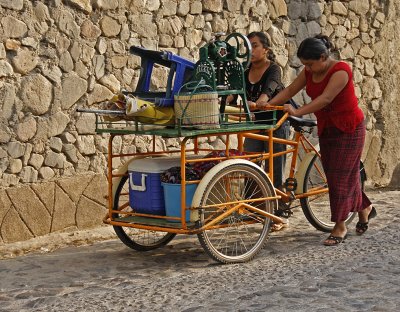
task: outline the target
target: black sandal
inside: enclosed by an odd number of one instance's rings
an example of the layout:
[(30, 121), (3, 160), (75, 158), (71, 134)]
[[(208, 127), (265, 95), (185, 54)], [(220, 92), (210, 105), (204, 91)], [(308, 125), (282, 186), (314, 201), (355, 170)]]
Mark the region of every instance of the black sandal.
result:
[(368, 216), (368, 222), (357, 222), (356, 227), (356, 233), (359, 235), (361, 235), (365, 233), (368, 229), (369, 220), (377, 216), (377, 213), (375, 208), (373, 206)]
[[(344, 242), (347, 237), (347, 233), (344, 237), (342, 237), (330, 235), (328, 237), (324, 242), (323, 244), (326, 246), (335, 246), (343, 242)], [(333, 243), (328, 243), (329, 240), (333, 241)]]

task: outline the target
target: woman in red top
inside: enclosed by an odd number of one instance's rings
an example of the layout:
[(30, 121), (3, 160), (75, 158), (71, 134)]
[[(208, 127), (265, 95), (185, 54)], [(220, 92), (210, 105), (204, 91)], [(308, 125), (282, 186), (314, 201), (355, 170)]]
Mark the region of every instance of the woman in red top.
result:
[(331, 219), (335, 225), (330, 235), (323, 243), (328, 246), (337, 245), (347, 237), (347, 229), (345, 223), (346, 218), (351, 211), (358, 212), (359, 220), (356, 226), (356, 234), (362, 234), (368, 229), (368, 220), (376, 216), (376, 211), (372, 206), (370, 201), (361, 188), (359, 166), (362, 151), (365, 139), (364, 115), (358, 104), (352, 79), (352, 71), (346, 63), (332, 59), (328, 53), (332, 46), (327, 36), (319, 36), (305, 39), (298, 48), (297, 55), (305, 67), (293, 83), (268, 102), (259, 104), (259, 108), (268, 109), (268, 105), (278, 105), (284, 103), (305, 87), (307, 93), (313, 101), (297, 109), (291, 105), (285, 104), (283, 109), (291, 115), (300, 116), (311, 113), (315, 113), (318, 124), (318, 132), (320, 143), (321, 158), (328, 182), (331, 213)]

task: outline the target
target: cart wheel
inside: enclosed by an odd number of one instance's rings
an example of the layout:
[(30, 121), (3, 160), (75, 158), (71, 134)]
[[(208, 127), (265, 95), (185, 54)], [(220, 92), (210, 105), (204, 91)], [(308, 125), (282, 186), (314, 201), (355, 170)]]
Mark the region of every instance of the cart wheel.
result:
[[(317, 195), (304, 198), (300, 200), (303, 212), (310, 224), (318, 230), (325, 232), (331, 232), (334, 226), (334, 222), (331, 221), (331, 215), (328, 192)], [(327, 187), (326, 177), (323, 171), (321, 160), (316, 154), (309, 164), (304, 177), (303, 191), (306, 192), (314, 188)], [(345, 222), (347, 226), (355, 218), (356, 213), (351, 212)], [(363, 190), (365, 179), (363, 175), (361, 175), (361, 184)], [(362, 162), (360, 165), (360, 170), (364, 169)]]
[[(203, 207), (207, 205), (225, 204), (220, 206), (201, 209), (199, 213), (200, 226), (205, 226), (233, 207), (238, 205), (238, 201), (256, 199), (266, 197), (275, 196), (275, 191), (271, 182), (265, 173), (260, 167), (246, 160), (239, 160), (235, 159), (222, 162), (209, 171), (201, 181), (196, 191), (192, 205)], [(246, 262), (254, 258), (259, 251), (264, 247), (272, 220), (241, 206), (238, 210), (226, 216), (208, 229), (198, 234), (199, 241), (206, 252), (214, 259), (222, 263), (235, 263)], [(247, 202), (247, 204), (272, 214), (277, 204), (277, 200), (266, 200), (255, 202)]]
[[(163, 232), (132, 228), (133, 227), (113, 226), (114, 230), (121, 241), (127, 246), (138, 251), (149, 251), (166, 245), (174, 238), (176, 234)], [(129, 183), (128, 176), (122, 176), (122, 177), (114, 194), (114, 210), (127, 211), (132, 211), (132, 209), (129, 205)], [(114, 218), (122, 217), (122, 214), (115, 213), (111, 216)]]

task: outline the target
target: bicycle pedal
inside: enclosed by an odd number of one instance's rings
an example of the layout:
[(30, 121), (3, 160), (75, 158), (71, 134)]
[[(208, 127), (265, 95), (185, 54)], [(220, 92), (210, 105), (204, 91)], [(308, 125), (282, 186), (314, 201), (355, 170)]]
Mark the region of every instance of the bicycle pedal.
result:
[(297, 186), (297, 180), (294, 178), (287, 178), (285, 182), (284, 183), (285, 189), (290, 192), (294, 192), (292, 191), (296, 190)]

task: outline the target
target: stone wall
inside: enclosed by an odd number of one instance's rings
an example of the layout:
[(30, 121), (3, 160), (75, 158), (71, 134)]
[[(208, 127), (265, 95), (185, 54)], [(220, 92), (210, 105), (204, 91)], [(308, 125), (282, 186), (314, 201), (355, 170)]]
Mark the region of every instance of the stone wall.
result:
[[(9, 243), (68, 229), (81, 229), (99, 225), (105, 213), (105, 199), (98, 194), (106, 194), (105, 172), (108, 135), (95, 135), (94, 115), (75, 113), (76, 107), (96, 107), (97, 103), (108, 99), (120, 89), (134, 90), (139, 74), (139, 59), (126, 51), (132, 45), (140, 45), (152, 49), (168, 50), (186, 57), (197, 60), (199, 48), (211, 38), (213, 32), (248, 32), (258, 30), (267, 32), (271, 37), (277, 61), (284, 69), (285, 82), (290, 82), (302, 67), (295, 55), (298, 44), (306, 37), (322, 33), (331, 37), (336, 44), (337, 56), (352, 64), (360, 104), (367, 117), (368, 136), (363, 157), (372, 184), (386, 185), (391, 181), (398, 181), (400, 156), (396, 149), (399, 144), (399, 73), (399, 11), (400, 1), (356, 0), (349, 1), (255, 0), (182, 0), (52, 0), (38, 1), (16, 0), (0, 0), (0, 243)], [(148, 137), (133, 136), (116, 139), (115, 151), (146, 151), (149, 146)], [(159, 69), (152, 82), (152, 89), (165, 87), (165, 72)], [(157, 145), (161, 151), (176, 147), (176, 140), (158, 140)], [(223, 145), (223, 141), (216, 137), (202, 144), (214, 147)], [(308, 100), (303, 92), (296, 99), (303, 104)]]

